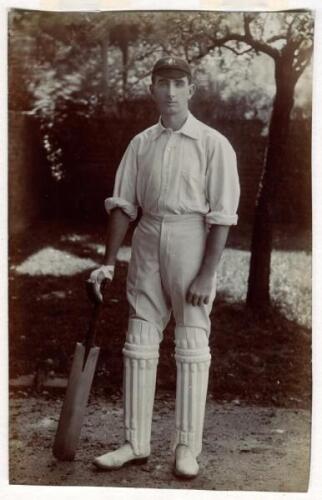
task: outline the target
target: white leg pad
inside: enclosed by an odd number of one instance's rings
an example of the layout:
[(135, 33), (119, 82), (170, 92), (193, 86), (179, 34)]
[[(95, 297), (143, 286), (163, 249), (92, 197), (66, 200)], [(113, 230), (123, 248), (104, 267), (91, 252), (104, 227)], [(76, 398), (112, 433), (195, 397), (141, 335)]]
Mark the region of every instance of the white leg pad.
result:
[(155, 327), (148, 323), (143, 321), (134, 319), (130, 320), (126, 342), (123, 349), (124, 369), (123, 385), (124, 407), (125, 440), (130, 443), (136, 455), (150, 455), (150, 447), (152, 416), (155, 392), (156, 376), (157, 366), (159, 355), (159, 343), (160, 339), (159, 334)]
[(173, 448), (174, 450), (178, 444), (183, 444), (189, 447), (195, 458), (200, 454), (202, 447), (202, 439), (209, 374), (209, 370), (211, 358), (208, 342), (208, 336), (206, 331), (201, 329), (189, 327), (176, 327), (176, 346), (175, 355), (177, 367), (176, 406), (176, 430)]

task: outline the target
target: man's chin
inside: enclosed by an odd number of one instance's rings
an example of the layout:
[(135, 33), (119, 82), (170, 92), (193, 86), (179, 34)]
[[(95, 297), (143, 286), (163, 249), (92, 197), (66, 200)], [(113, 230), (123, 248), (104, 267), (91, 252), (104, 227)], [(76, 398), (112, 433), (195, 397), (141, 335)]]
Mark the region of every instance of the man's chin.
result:
[(166, 115), (173, 115), (178, 114), (179, 111), (177, 107), (175, 106), (167, 106), (163, 108), (162, 112)]

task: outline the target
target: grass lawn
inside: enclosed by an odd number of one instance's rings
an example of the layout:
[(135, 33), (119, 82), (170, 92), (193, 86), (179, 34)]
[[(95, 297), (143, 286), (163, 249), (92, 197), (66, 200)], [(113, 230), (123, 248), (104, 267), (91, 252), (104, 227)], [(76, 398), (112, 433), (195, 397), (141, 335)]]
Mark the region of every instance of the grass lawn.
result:
[[(311, 255), (303, 243), (291, 251), (281, 239), (272, 255), (271, 286), (272, 307), (268, 311), (252, 312), (245, 307), (249, 261), (250, 254), (245, 241), (240, 238), (238, 245), (232, 236), (230, 247), (226, 249), (218, 273), (217, 295), (212, 314), (211, 350), (213, 358), (209, 389), (218, 400), (246, 401), (256, 404), (273, 404), (277, 406), (304, 407), (310, 406), (311, 390)], [(76, 340), (80, 340), (85, 332), (90, 310), (84, 287), (89, 271), (100, 259), (104, 235), (97, 231), (70, 231), (65, 228), (52, 227), (48, 229), (43, 228), (11, 241), (9, 298), (10, 324), (10, 376), (36, 372), (47, 364), (56, 375), (67, 375)], [(122, 350), (127, 320), (127, 308), (125, 286), (129, 249), (124, 248), (119, 262), (116, 276), (103, 312), (98, 334), (98, 343), (101, 347), (101, 355), (95, 381), (95, 390), (112, 393), (120, 391), (122, 374)], [(165, 331), (159, 367), (158, 388), (173, 390), (175, 386), (175, 364), (173, 354), (173, 320)]]

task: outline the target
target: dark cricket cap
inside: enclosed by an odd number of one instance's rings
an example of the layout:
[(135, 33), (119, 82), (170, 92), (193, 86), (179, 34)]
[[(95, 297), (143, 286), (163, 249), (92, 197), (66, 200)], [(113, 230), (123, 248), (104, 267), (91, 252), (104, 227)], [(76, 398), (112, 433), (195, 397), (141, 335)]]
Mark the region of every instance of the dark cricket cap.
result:
[(155, 64), (152, 71), (152, 75), (161, 75), (165, 76), (169, 78), (180, 78), (184, 76), (188, 76), (191, 77), (191, 70), (189, 65), (186, 60), (177, 57), (167, 56), (168, 57), (163, 57), (158, 60)]

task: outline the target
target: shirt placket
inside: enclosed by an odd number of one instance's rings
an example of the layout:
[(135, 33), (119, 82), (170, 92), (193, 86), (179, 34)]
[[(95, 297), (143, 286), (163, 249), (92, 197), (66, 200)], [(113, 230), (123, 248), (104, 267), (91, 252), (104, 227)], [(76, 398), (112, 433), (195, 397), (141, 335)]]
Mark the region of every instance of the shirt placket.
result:
[(161, 212), (165, 212), (167, 208), (167, 201), (169, 193), (169, 189), (171, 185), (171, 173), (173, 166), (175, 145), (175, 141), (177, 134), (170, 130), (167, 130), (167, 139), (163, 157), (162, 167), (162, 171), (161, 186), (159, 200), (159, 209)]

